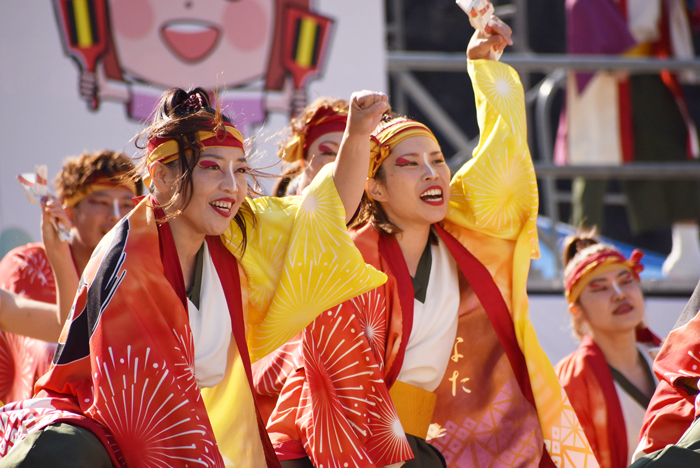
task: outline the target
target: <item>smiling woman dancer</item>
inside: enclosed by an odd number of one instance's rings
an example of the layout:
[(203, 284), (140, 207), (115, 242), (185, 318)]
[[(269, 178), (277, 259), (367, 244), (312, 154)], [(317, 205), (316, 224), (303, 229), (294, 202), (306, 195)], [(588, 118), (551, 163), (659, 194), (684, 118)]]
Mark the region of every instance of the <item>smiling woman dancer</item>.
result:
[(302, 110), (298, 116), (292, 119), (290, 126), (291, 136), (280, 146), (279, 157), (286, 165), (283, 170), (282, 177), (275, 186), (273, 193), (279, 197), (287, 195), (300, 195), (324, 166), (335, 161), (347, 122), (348, 114), (348, 105), (346, 101), (328, 97), (322, 97), (317, 99)]
[(403, 118), (386, 119), (375, 132), (365, 202), (353, 237), (366, 262), (387, 273), (388, 283), (324, 313), (302, 332), (300, 346), (286, 348), (265, 358), (256, 373), (256, 390), (273, 397), (279, 393), (278, 403), (268, 423), (268, 431), (283, 466), (368, 467), (406, 463), (412, 467), (465, 466), (597, 466), (547, 358), (539, 346), (527, 313), (526, 279), (530, 258), (538, 253), (536, 222), (538, 203), (535, 176), (527, 144), (524, 98), (518, 75), (510, 67), (488, 59), (494, 46), (503, 49), (510, 41), (510, 30), (496, 18), (491, 25), (494, 35), (475, 34), (468, 49), (469, 71), (475, 92), (482, 136), (473, 158), (452, 178), (434, 134), (423, 124)]
[(645, 309), (643, 295), (639, 282), (641, 251), (635, 251), (629, 260), (613, 247), (599, 242), (588, 231), (567, 238), (564, 254), (565, 274), (565, 294), (569, 307), (574, 335), (582, 342), (578, 349), (557, 364), (556, 370), (560, 380), (569, 397), (598, 461), (603, 468), (624, 468), (630, 465), (636, 447), (645, 412), (657, 383), (652, 371), (653, 351), (658, 351), (661, 341), (643, 325)]
[[(233, 462), (238, 466), (279, 466), (258, 414), (250, 389), (250, 357), (256, 359), (288, 340), (322, 311), (384, 282), (384, 275), (365, 265), (346, 232), (346, 211), (353, 212), (360, 201), (368, 165), (369, 135), (387, 107), (385, 95), (367, 92), (353, 94), (351, 115), (336, 164), (323, 170), (303, 196), (289, 199), (246, 198), (248, 169), (241, 134), (219, 112), (211, 108), (206, 93), (198, 89), (191, 92), (175, 89), (163, 96), (154, 124), (147, 129), (147, 165), (153, 191), (100, 242), (86, 268), (51, 370), (37, 384), (35, 398), (3, 407), (0, 416), (3, 433), (0, 466), (224, 466)], [(232, 405), (236, 446), (220, 447), (199, 388), (216, 386), (223, 380), (238, 389)]]

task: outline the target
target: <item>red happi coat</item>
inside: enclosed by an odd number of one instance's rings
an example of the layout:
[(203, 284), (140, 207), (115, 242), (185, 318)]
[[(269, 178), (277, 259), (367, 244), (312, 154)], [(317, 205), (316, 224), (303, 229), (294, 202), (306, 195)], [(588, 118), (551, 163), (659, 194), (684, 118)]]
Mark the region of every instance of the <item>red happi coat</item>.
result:
[[(560, 361), (555, 368), (560, 381), (577, 415), (592, 449), (602, 468), (626, 468), (630, 462), (628, 457), (629, 451), (626, 425), (612, 374), (602, 352), (589, 335), (585, 335), (577, 350)], [(646, 328), (638, 331), (636, 340), (658, 346), (662, 341)]]
[[(34, 385), (41, 376), (48, 371), (56, 348), (55, 344), (0, 331), (0, 402), (6, 403), (30, 398), (33, 394)], [(0, 262), (0, 287), (26, 298), (56, 305), (56, 292), (54, 275), (43, 245), (38, 242), (13, 249)]]
[[(279, 394), (279, 402), (268, 423), (268, 431), (280, 459), (292, 459), (312, 455), (315, 466), (381, 466), (414, 458), (388, 393), (400, 371), (412, 324), (414, 297), (411, 279), (396, 239), (378, 233), (369, 225), (355, 233), (354, 239), (366, 262), (386, 273), (389, 279), (386, 284), (324, 313), (302, 332), (300, 342), (295, 340), (254, 366), (257, 393), (274, 398)], [(453, 353), (442, 382), (436, 391), (437, 403), (432, 421), (430, 442), (442, 452), (449, 466), (489, 466), (494, 463), (524, 463), (554, 467), (544, 445), (524, 357), (518, 346), (511, 317), (499, 290), (487, 269), (449, 233), (436, 225), (437, 231), (456, 261), (460, 271), (461, 296), (457, 336)]]
[[(687, 429), (700, 414), (700, 401), (698, 401), (700, 374), (700, 316), (695, 309), (695, 315), (685, 324), (671, 331), (654, 362), (653, 369), (659, 383), (645, 414), (643, 426), (640, 435), (640, 444), (638, 449), (648, 454), (662, 449), (670, 444), (676, 444)], [(683, 314), (692, 306), (690, 302)], [(697, 288), (693, 297), (699, 293)]]
[[(194, 374), (194, 346), (189, 321), (184, 283), (169, 224), (157, 224), (148, 200), (144, 200), (101, 241), (86, 268), (67, 324), (63, 331), (52, 369), (38, 382), (34, 399), (8, 405), (0, 410), (0, 423), (3, 433), (0, 449), (0, 457), (28, 433), (61, 421), (88, 428), (99, 438), (109, 453), (115, 466), (224, 466)], [(208, 237), (208, 246), (224, 290), (232, 321), (233, 336), (250, 380), (250, 363), (245, 342), (238, 263), (217, 237)], [(265, 449), (268, 466), (279, 466), (261, 423), (259, 436)]]

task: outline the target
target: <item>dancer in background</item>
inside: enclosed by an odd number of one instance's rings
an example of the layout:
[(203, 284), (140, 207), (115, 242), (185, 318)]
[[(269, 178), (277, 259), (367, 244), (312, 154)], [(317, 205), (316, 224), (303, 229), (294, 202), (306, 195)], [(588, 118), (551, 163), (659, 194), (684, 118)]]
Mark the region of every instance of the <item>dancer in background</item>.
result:
[[(655, 74), (628, 74), (621, 72), (600, 71), (596, 74), (569, 72), (566, 89), (566, 108), (557, 139), (555, 160), (561, 164), (584, 165), (616, 165), (638, 162), (681, 162), (700, 157), (696, 127), (688, 111), (678, 79), (693, 83), (697, 80), (692, 73), (677, 76), (665, 71)], [(686, 10), (686, 3), (682, 0), (566, 0), (568, 38), (567, 45), (569, 54), (604, 54), (645, 57), (694, 59), (693, 43)], [(622, 184), (627, 200), (627, 212), (631, 229), (636, 233), (672, 227), (672, 250), (663, 266), (663, 273), (670, 278), (696, 281), (700, 276), (700, 184), (694, 181), (658, 180), (654, 181), (627, 181)], [(603, 226), (603, 201), (609, 181), (575, 178), (573, 185), (572, 225)]]
[[(0, 399), (4, 403), (31, 398), (34, 384), (49, 368), (62, 327), (78, 288), (78, 280), (99, 241), (113, 226), (135, 206), (132, 198), (141, 193), (141, 183), (128, 178), (134, 169), (131, 159), (120, 153), (105, 150), (67, 159), (55, 180), (57, 199), (45, 200), (42, 217), (42, 243), (33, 243), (13, 249), (0, 262), (0, 286), (23, 297), (57, 305), (56, 281), (63, 281), (62, 314), (58, 311), (42, 320), (23, 318), (20, 310), (5, 317), (0, 322), (3, 331), (0, 335)], [(70, 226), (71, 239), (67, 242), (61, 240), (51, 222), (51, 218), (57, 219), (66, 226)]]
[(327, 97), (320, 97), (301, 111), (299, 115), (291, 120), (290, 125), (291, 134), (281, 146), (279, 153), (279, 158), (287, 163), (283, 168), (282, 177), (275, 186), (273, 194), (279, 197), (289, 195), (300, 195), (304, 189), (308, 186), (323, 166), (335, 161), (347, 121), (348, 105), (344, 100)]
[[(174, 88), (163, 96), (154, 122), (144, 133), (148, 140), (145, 164), (150, 175), (152, 194), (144, 199), (103, 238), (84, 271), (79, 290), (50, 371), (37, 382), (35, 398), (5, 406), (0, 413), (3, 437), (1, 466), (35, 465), (98, 466), (278, 466), (250, 389), (250, 358), (257, 359), (288, 340), (322, 311), (384, 282), (384, 275), (365, 265), (346, 232), (346, 213), (359, 204), (368, 165), (369, 135), (387, 106), (385, 95), (367, 92), (353, 94), (350, 121), (336, 164), (323, 170), (302, 197), (247, 199), (249, 170), (240, 133), (219, 111), (211, 108), (207, 94), (200, 89), (189, 92)], [(216, 410), (199, 389), (222, 384), (224, 390), (236, 390), (224, 403), (234, 410), (216, 415), (236, 422), (225, 427), (234, 434), (219, 433), (210, 420)], [(310, 280), (315, 290), (310, 292), (300, 277)], [(279, 257), (273, 246), (285, 252)]]
[(373, 135), (371, 163), (363, 206), (352, 237), (367, 262), (388, 275), (388, 283), (324, 313), (303, 331), (299, 346), (281, 350), (265, 359), (267, 370), (257, 369), (256, 391), (280, 399), (268, 423), (268, 432), (283, 466), (346, 466), (365, 467), (398, 465), (422, 467), (509, 464), (548, 466), (598, 466), (548, 360), (539, 345), (527, 315), (526, 280), (530, 259), (538, 254), (536, 222), (538, 205), (537, 186), (527, 143), (524, 96), (518, 74), (509, 66), (492, 61), (494, 49), (503, 50), (510, 42), (510, 29), (496, 18), (490, 25), (491, 37), (477, 32), (468, 46), (469, 70), (475, 92), (482, 137), (473, 157), (450, 181), (450, 172), (435, 136), (421, 123), (401, 117), (384, 119)]
[(602, 468), (624, 468), (629, 465), (636, 448), (644, 414), (657, 383), (651, 369), (654, 356), (662, 342), (644, 324), (644, 298), (639, 282), (641, 251), (635, 251), (629, 260), (613, 247), (598, 242), (591, 232), (583, 232), (567, 238), (564, 252), (565, 278), (565, 294), (569, 307), (574, 335), (581, 343), (578, 349), (557, 364), (556, 371)]

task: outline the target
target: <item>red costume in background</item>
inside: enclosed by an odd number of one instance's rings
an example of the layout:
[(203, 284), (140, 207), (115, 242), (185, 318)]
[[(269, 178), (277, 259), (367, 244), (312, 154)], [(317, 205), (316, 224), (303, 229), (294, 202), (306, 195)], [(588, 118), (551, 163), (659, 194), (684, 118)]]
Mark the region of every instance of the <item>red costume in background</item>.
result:
[[(34, 385), (39, 378), (48, 371), (56, 348), (55, 344), (0, 331), (0, 402), (7, 403), (30, 398), (33, 394)], [(56, 292), (54, 275), (43, 245), (39, 243), (33, 243), (13, 249), (0, 261), (0, 287), (26, 298), (56, 305)]]
[[(555, 369), (584, 430), (587, 438), (602, 468), (625, 468), (630, 464), (627, 431), (623, 412), (610, 368), (602, 352), (589, 335), (584, 335), (578, 349), (558, 363)], [(648, 343), (658, 347), (662, 342), (646, 328), (637, 332), (637, 342)]]

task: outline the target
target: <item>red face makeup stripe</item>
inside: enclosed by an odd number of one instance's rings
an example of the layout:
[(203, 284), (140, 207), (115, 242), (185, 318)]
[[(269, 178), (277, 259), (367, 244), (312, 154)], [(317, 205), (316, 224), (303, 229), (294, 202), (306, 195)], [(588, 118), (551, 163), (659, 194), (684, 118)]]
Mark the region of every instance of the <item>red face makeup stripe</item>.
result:
[(399, 157), (398, 159), (397, 157), (395, 164), (400, 165), (406, 165), (410, 163), (411, 162), (407, 159), (403, 157)]
[(199, 165), (204, 168), (206, 168), (216, 166), (219, 164), (217, 162), (211, 161), (203, 160), (205, 161), (200, 161)]
[(323, 144), (322, 143), (319, 147), (319, 149), (322, 153), (331, 152), (335, 152), (335, 150), (328, 146)]

